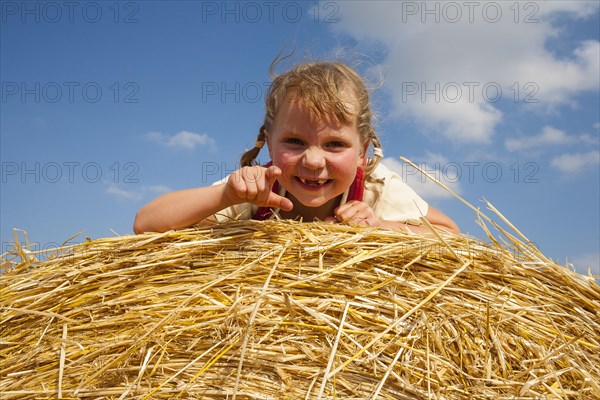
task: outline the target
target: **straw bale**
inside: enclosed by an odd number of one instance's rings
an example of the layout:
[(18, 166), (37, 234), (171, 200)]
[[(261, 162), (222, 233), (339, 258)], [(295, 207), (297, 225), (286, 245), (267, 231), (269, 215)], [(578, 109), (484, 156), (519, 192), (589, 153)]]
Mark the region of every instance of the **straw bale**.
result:
[(54, 255), (45, 259), (19, 245), (3, 256), (0, 308), (0, 391), (3, 399), (85, 398), (328, 399), (600, 399), (600, 288), (593, 278), (579, 275), (549, 260), (535, 248), (508, 235), (508, 242), (486, 241), (467, 236), (425, 236), (335, 224), (282, 221), (248, 221), (156, 234), (103, 238), (57, 249)]

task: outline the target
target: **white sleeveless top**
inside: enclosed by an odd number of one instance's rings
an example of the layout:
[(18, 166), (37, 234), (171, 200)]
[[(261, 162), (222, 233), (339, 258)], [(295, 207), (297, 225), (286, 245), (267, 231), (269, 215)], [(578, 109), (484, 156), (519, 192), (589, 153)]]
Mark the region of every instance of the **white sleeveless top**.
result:
[[(428, 204), (410, 187), (404, 182), (401, 177), (380, 163), (365, 182), (363, 201), (369, 205), (380, 219), (397, 222), (403, 222), (415, 225), (421, 225), (420, 217), (426, 217), (428, 210)], [(226, 208), (213, 215), (219, 223), (235, 219), (247, 220), (252, 218), (259, 207), (250, 203), (243, 203)], [(225, 183), (229, 177), (214, 183), (213, 185)]]

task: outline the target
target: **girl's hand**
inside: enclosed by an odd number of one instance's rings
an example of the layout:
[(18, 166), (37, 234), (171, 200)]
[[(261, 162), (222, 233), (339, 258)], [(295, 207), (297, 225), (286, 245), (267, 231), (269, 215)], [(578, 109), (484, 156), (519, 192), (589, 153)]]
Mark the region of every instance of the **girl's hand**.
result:
[(371, 226), (381, 226), (382, 222), (376, 215), (371, 207), (367, 203), (360, 201), (352, 200), (338, 207), (334, 211), (336, 219), (340, 222), (352, 225)]
[(264, 207), (279, 208), (286, 211), (290, 211), (293, 207), (292, 201), (284, 197), (280, 196), (272, 191), (272, 187), (276, 179), (283, 174), (281, 169), (275, 166), (270, 166), (268, 169), (260, 166), (252, 166), (250, 167), (244, 167), (231, 174), (226, 184), (224, 194), (224, 198), (227, 204), (232, 205), (249, 202), (260, 207)]

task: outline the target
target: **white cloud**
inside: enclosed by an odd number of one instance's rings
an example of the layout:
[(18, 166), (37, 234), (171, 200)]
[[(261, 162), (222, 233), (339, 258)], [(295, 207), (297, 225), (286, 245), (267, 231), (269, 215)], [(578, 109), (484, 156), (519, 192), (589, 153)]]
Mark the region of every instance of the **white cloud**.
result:
[[(584, 18), (592, 16), (597, 12), (598, 8), (597, 2), (589, 1), (557, 0), (546, 1), (544, 5), (538, 9), (538, 13), (543, 16), (554, 13), (564, 13), (564, 12), (572, 14), (575, 18)], [(536, 9), (534, 8), (529, 7), (529, 13), (532, 13)]]
[(551, 166), (557, 169), (562, 173), (566, 175), (578, 174), (589, 168), (597, 168), (600, 163), (600, 152), (596, 150), (583, 153), (566, 153), (552, 159), (550, 163)]
[(592, 145), (598, 146), (599, 142), (600, 143), (598, 138), (596, 137), (592, 137), (591, 135), (587, 134), (582, 134), (584, 135), (580, 135), (578, 139), (579, 139), (580, 142)]
[(577, 256), (568, 261), (575, 267), (575, 270), (579, 273), (587, 276), (590, 271), (592, 275), (600, 276), (600, 253), (596, 252), (597, 253), (589, 253)]
[[(453, 198), (452, 194), (415, 169), (411, 166), (395, 158), (387, 157), (382, 159), (381, 163), (401, 176), (405, 182), (426, 200), (449, 198)], [(460, 194), (461, 190), (459, 182), (461, 176), (459, 164), (449, 162), (446, 158), (441, 155), (427, 152), (425, 157), (415, 158), (408, 158), (420, 168), (447, 186), (456, 193)]]
[[(503, 117), (495, 100), (515, 101), (524, 106), (523, 101), (538, 101), (528, 105), (549, 110), (564, 104), (575, 105), (574, 97), (583, 91), (597, 90), (600, 83), (600, 42), (596, 39), (578, 42), (570, 56), (558, 56), (547, 48), (547, 43), (563, 34), (557, 24), (565, 19), (554, 17), (583, 18), (597, 14), (600, 3), (577, 1), (521, 2), (515, 7), (516, 2), (452, 2), (378, 1), (368, 2), (338, 2), (340, 22), (331, 27), (367, 45), (382, 44), (387, 54), (382, 66), (387, 72), (383, 87), (393, 96), (394, 116), (414, 120), (421, 127), (460, 142), (489, 143)], [(496, 14), (496, 7), (501, 7), (500, 14)], [(492, 8), (483, 4), (496, 4)]]
[(508, 138), (505, 142), (506, 148), (510, 151), (521, 151), (533, 149), (537, 149), (542, 146), (559, 145), (566, 145), (574, 143), (578, 141), (576, 137), (568, 135), (563, 131), (549, 126), (542, 128), (542, 132), (536, 135), (517, 138)]
[(143, 199), (147, 194), (154, 196), (165, 193), (173, 191), (170, 187), (163, 185), (138, 186), (134, 186), (135, 190), (127, 190), (114, 184), (109, 184), (106, 189), (106, 193), (119, 200), (124, 201), (139, 201)]
[(583, 134), (578, 136), (570, 135), (559, 129), (549, 126), (545, 126), (539, 134), (530, 136), (524, 136), (516, 138), (509, 138), (505, 140), (505, 146), (507, 150), (512, 151), (527, 151), (527, 152), (539, 150), (540, 148), (552, 146), (563, 146), (577, 144), (598, 145), (598, 139), (588, 134)]
[(142, 190), (153, 193), (158, 194), (160, 194), (169, 192), (173, 191), (173, 189), (165, 185), (153, 185), (145, 187)]
[(110, 185), (106, 190), (106, 193), (118, 199), (118, 200), (137, 201), (141, 200), (143, 196), (140, 192), (136, 191), (131, 191), (125, 190), (114, 185)]
[[(472, 102), (462, 99), (458, 103), (438, 102), (418, 102), (407, 100), (402, 104), (398, 104), (399, 99), (395, 97), (394, 102), (396, 108), (392, 115), (398, 117), (408, 117), (416, 120), (428, 131), (438, 132), (451, 141), (485, 143), (489, 143), (494, 128), (502, 118), (502, 113), (489, 104)], [(457, 115), (462, 116), (457, 119)]]
[(213, 152), (216, 146), (216, 141), (207, 134), (200, 134), (187, 131), (181, 131), (173, 135), (167, 135), (160, 132), (151, 132), (146, 135), (148, 139), (164, 146), (176, 148), (181, 148), (190, 150), (194, 150), (198, 146), (206, 147)]

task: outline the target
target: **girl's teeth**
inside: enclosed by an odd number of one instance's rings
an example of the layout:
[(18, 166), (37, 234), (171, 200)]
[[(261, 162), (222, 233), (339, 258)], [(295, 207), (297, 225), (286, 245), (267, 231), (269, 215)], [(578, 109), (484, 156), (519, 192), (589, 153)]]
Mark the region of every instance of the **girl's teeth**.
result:
[(326, 179), (322, 180), (307, 180), (303, 178), (299, 178), (299, 179), (303, 184), (312, 185), (322, 185), (328, 181)]

